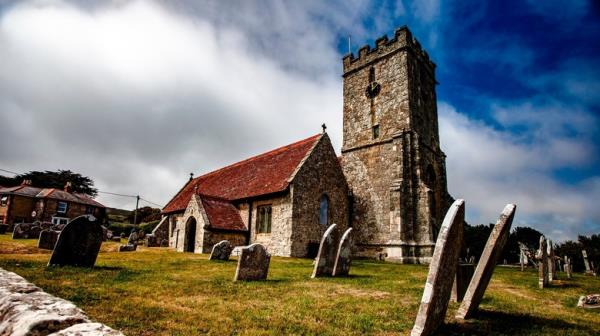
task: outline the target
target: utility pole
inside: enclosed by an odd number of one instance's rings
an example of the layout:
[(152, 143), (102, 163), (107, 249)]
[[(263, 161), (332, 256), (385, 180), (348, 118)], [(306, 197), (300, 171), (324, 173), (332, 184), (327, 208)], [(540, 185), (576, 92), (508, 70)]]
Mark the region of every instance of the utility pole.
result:
[(136, 197), (136, 206), (134, 214), (134, 223), (132, 224), (136, 225), (137, 223), (137, 214), (140, 198), (140, 197), (138, 194)]

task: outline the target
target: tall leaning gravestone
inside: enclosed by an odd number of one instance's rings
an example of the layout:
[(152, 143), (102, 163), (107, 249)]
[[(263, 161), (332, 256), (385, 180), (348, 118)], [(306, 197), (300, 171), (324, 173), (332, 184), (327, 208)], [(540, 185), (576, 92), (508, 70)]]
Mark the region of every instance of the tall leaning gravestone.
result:
[(85, 267), (93, 267), (99, 252), (102, 243), (103, 231), (99, 222), (92, 216), (81, 216), (76, 218), (66, 225), (59, 236), (48, 264), (49, 266), (56, 265), (67, 265)]
[(228, 240), (223, 240), (213, 246), (209, 260), (220, 260), (225, 261), (229, 260), (231, 254), (233, 249), (233, 247)]
[(495, 267), (501, 255), (509, 235), (516, 208), (516, 204), (507, 204), (501, 214), (488, 239), (478, 264), (466, 292), (461, 305), (458, 310), (456, 316), (457, 319), (466, 319), (476, 312), (491, 278)]
[(349, 274), (351, 264), (352, 250), (352, 228), (348, 228), (341, 237), (337, 251), (336, 258), (334, 266), (332, 273), (333, 276), (345, 276)]
[(421, 302), (415, 323), (411, 333), (412, 336), (431, 335), (439, 326), (444, 320), (449, 301), (457, 267), (463, 236), (464, 215), (465, 209), (464, 200), (460, 199), (454, 202), (448, 211), (442, 224), (436, 243), (430, 267)]
[(335, 265), (338, 246), (337, 245), (338, 239), (337, 224), (331, 224), (323, 235), (319, 247), (318, 253), (315, 262), (313, 271), (311, 278), (322, 276), (331, 276)]

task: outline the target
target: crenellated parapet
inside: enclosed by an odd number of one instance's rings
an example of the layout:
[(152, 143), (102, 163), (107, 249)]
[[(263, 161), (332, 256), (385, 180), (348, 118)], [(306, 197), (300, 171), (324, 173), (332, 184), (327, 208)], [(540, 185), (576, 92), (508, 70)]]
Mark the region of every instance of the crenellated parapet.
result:
[(420, 44), (413, 36), (407, 26), (403, 26), (395, 30), (394, 38), (390, 39), (385, 35), (377, 39), (373, 48), (369, 45), (365, 45), (359, 49), (357, 58), (352, 52), (343, 57), (343, 69), (344, 75), (351, 73), (371, 64), (380, 59), (391, 55), (400, 51), (406, 51), (410, 52), (416, 57), (433, 72), (436, 65), (430, 59), (426, 51), (422, 49)]

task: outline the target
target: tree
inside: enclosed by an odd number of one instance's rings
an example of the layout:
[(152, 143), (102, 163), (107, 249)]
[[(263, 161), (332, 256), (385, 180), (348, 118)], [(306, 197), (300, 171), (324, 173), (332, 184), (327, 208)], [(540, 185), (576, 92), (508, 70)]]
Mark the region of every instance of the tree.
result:
[[(161, 210), (157, 208), (152, 208), (148, 206), (138, 208), (137, 217), (137, 223), (133, 224), (139, 224), (143, 222), (149, 222), (161, 219)], [(134, 219), (134, 211), (130, 211), (132, 212), (125, 218), (129, 223), (133, 223)]]
[[(464, 230), (464, 241), (462, 255), (463, 258), (467, 258), (474, 255), (476, 259), (479, 259), (483, 251), (486, 244), (488, 238), (493, 228), (493, 224), (484, 225), (482, 224), (474, 226), (469, 225), (465, 223)], [(467, 247), (469, 250), (468, 257), (466, 251)]]
[(534, 251), (539, 248), (539, 240), (542, 235), (542, 233), (532, 228), (528, 227), (515, 227), (510, 234), (505, 245), (503, 254), (502, 259), (506, 259), (510, 262), (519, 262), (520, 254), (520, 249), (518, 243), (519, 241)]
[(71, 191), (79, 193), (86, 194), (92, 197), (97, 196), (98, 190), (94, 187), (94, 183), (92, 179), (69, 170), (59, 170), (55, 172), (51, 171), (33, 171), (23, 174), (17, 175), (13, 178), (7, 178), (1, 179), (5, 184), (0, 183), (5, 186), (15, 186), (21, 184), (23, 180), (31, 180), (33, 186), (41, 188), (52, 188), (63, 189), (67, 182), (71, 182)]

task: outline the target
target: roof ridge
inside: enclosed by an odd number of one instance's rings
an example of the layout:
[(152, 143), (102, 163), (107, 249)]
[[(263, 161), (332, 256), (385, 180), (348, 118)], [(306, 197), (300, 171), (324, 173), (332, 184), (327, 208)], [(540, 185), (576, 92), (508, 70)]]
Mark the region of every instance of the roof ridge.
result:
[(207, 177), (214, 174), (222, 171), (226, 169), (238, 166), (249, 161), (254, 160), (267, 155), (272, 154), (276, 152), (286, 150), (291, 147), (300, 145), (310, 141), (310, 140), (314, 140), (322, 135), (320, 133), (307, 138), (290, 144), (279, 147), (274, 149), (248, 158), (234, 163), (218, 169), (207, 173), (196, 178), (194, 178), (194, 182), (204, 177)]

